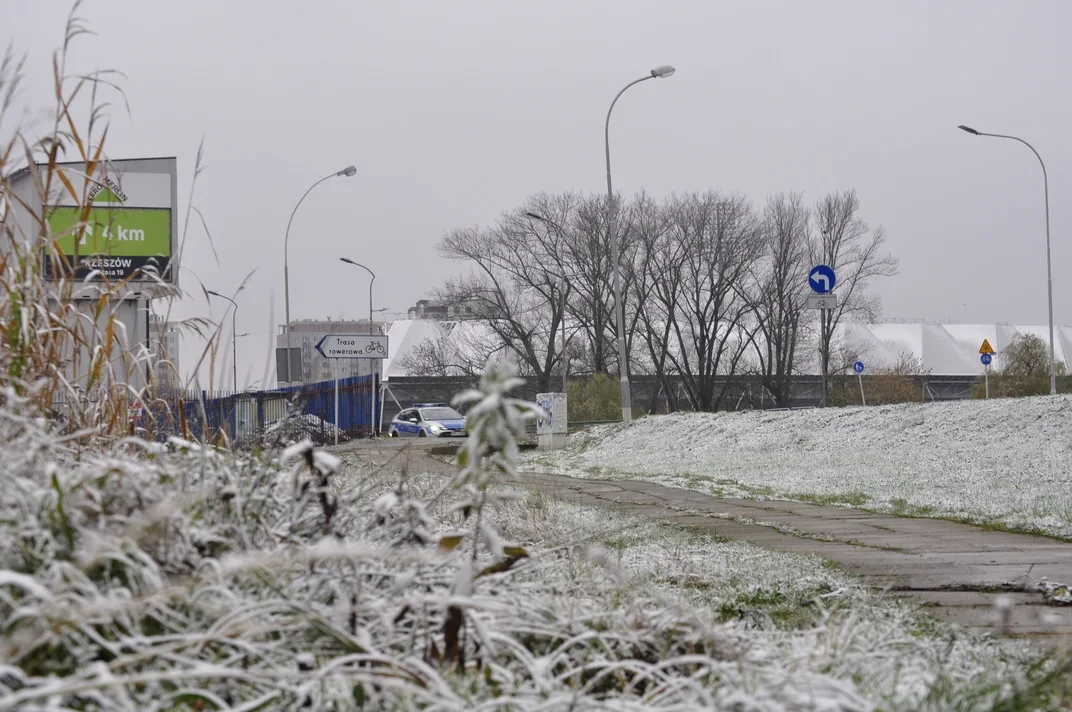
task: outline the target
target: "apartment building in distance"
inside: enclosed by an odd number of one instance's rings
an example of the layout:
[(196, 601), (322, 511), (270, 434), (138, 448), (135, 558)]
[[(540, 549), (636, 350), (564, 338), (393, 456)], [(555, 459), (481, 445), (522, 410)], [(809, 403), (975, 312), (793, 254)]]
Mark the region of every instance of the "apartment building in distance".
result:
[(422, 319), (437, 320), (462, 320), (476, 318), (482, 315), (482, 312), (486, 311), (486, 307), (479, 302), (473, 301), (456, 304), (445, 304), (426, 299), (422, 299), (408, 309), (407, 319), (412, 320)]

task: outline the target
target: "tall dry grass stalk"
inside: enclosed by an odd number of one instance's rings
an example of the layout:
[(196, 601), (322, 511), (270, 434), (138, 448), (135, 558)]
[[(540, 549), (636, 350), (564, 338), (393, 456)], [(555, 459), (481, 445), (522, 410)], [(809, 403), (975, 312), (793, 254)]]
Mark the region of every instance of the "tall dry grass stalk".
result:
[[(65, 234), (52, 234), (48, 220), (50, 198), (65, 193), (81, 210), (80, 220), (70, 229), (76, 233), (85, 228), (91, 209), (89, 192), (111, 169), (106, 146), (111, 98), (127, 101), (118, 80), (123, 76), (112, 69), (80, 74), (67, 67), (72, 46), (79, 37), (90, 33), (75, 3), (67, 19), (63, 44), (52, 55), (53, 102), (49, 124), (37, 139), (30, 137), (41, 129), (24, 126), (13, 116), (26, 61), (9, 48), (0, 61), (0, 187), (0, 331), (0, 399), (15, 394), (38, 414), (49, 416), (68, 432), (90, 431), (114, 436), (129, 431), (127, 408), (130, 403), (146, 405), (161, 399), (161, 387), (155, 375), (169, 364), (151, 353), (164, 354), (162, 349), (135, 342), (118, 316), (120, 302), (147, 286), (126, 281), (76, 279), (66, 265), (75, 263), (78, 255), (64, 255), (58, 242)], [(222, 327), (196, 318), (178, 323), (179, 328), (196, 331), (207, 341), (201, 360), (214, 358)], [(164, 300), (169, 318), (172, 302), (180, 293), (157, 274), (148, 275), (155, 301)], [(13, 191), (14, 179), (29, 180), (42, 208), (37, 209)], [(46, 256), (62, 268), (53, 280), (42, 272)], [(185, 226), (177, 254), (181, 255), (186, 233)], [(17, 221), (16, 213), (29, 214), (29, 220)], [(201, 150), (193, 178), (200, 172)]]

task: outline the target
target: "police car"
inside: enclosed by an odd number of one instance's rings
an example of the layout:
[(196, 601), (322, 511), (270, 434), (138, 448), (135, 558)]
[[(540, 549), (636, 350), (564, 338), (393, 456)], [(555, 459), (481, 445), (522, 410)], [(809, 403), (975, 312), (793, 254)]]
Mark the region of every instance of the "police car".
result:
[(398, 414), (391, 422), (389, 432), (390, 437), (442, 437), (465, 436), (465, 417), (445, 403), (418, 403)]

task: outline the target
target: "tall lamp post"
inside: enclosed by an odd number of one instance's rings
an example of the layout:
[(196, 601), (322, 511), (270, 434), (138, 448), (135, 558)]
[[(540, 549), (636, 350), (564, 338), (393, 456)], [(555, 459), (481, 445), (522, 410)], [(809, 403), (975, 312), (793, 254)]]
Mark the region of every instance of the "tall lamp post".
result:
[(1049, 372), (1050, 380), (1050, 395), (1056, 395), (1056, 369), (1053, 306), (1050, 236), (1050, 226), (1048, 196), (1048, 178), (1045, 165), (1041, 157), (1035, 148), (1025, 140), (1014, 136), (982, 132), (961, 124), (958, 128), (973, 135), (1001, 138), (1017, 141), (1028, 147), (1034, 153), (1042, 168), (1044, 183), (1044, 194), (1046, 238), (1047, 279), (1049, 330), (1050, 364)]
[(615, 96), (608, 111), (605, 126), (605, 141), (606, 151), (608, 216), (607, 221), (607, 229), (612, 248), (613, 272), (613, 289), (615, 294), (618, 349), (619, 355), (620, 385), (623, 422), (629, 422), (631, 418), (631, 400), (624, 326), (624, 307), (621, 288), (620, 267), (620, 248), (615, 224), (616, 210), (612, 186), (609, 135), (609, 125), (612, 111), (617, 101), (624, 92), (635, 84), (654, 78), (665, 78), (674, 74), (675, 68), (666, 64), (652, 69), (649, 75), (630, 82)]
[(207, 294), (224, 299), (233, 305), (232, 320), (232, 344), (233, 386), (234, 393), (237, 393), (237, 352), (236, 345), (238, 337), (236, 331), (236, 318), (238, 306), (234, 300), (222, 294), (211, 290), (207, 290)]
[[(566, 303), (565, 274), (560, 278), (561, 282), (561, 293), (562, 303), (561, 307), (562, 339), (562, 393), (567, 392), (567, 377), (566, 324)], [(525, 215), (530, 218), (544, 223), (554, 228), (559, 235), (564, 238), (564, 231), (558, 223), (548, 218), (533, 212), (526, 212)]]
[[(340, 257), (340, 261), (363, 269), (370, 274), (371, 278), (369, 288), (369, 335), (373, 334), (373, 287), (376, 276), (372, 270), (364, 265), (348, 258), (344, 257)], [(370, 414), (370, 433), (374, 434), (376, 432), (375, 413), (375, 397), (374, 388), (372, 388), (373, 394), (371, 399)], [(370, 368), (370, 376), (372, 372)]]
[(284, 276), (285, 282), (285, 311), (287, 338), (286, 356), (288, 383), (294, 383), (292, 366), (291, 351), (292, 341), (289, 302), (289, 274), (288, 261), (289, 233), (295, 213), (308, 194), (317, 186), (330, 178), (343, 176), (350, 177), (356, 174), (356, 167), (352, 165), (337, 172), (324, 177), (316, 182), (304, 193), (292, 212), (286, 229), (285, 242)]

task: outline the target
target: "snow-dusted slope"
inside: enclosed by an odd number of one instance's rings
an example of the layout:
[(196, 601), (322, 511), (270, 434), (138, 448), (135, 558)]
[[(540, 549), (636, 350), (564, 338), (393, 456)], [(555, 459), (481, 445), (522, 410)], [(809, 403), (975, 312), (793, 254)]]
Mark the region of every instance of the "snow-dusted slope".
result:
[(568, 450), (552, 455), (541, 452), (530, 457), (530, 466), (550, 465), (574, 475), (650, 479), (665, 484), (736, 496), (787, 496), (859, 503), (870, 508), (940, 516), (963, 516), (1072, 536), (1072, 397), (1063, 396), (840, 409), (704, 414), (681, 414), (643, 418), (626, 427), (610, 426), (574, 436)]

